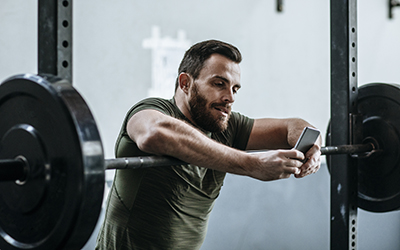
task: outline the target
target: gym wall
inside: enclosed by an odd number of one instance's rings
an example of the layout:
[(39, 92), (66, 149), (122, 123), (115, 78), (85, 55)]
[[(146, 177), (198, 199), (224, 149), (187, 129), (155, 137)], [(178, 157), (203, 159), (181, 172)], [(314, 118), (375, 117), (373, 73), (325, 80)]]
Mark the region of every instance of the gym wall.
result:
[[(251, 117), (303, 117), (325, 132), (330, 116), (330, 13), (328, 0), (283, 1), (283, 12), (277, 12), (275, 0), (226, 1), (138, 0), (86, 0), (73, 2), (73, 84), (84, 97), (95, 117), (101, 134), (106, 158), (114, 158), (114, 144), (126, 111), (136, 102), (150, 95), (164, 95), (171, 98), (175, 75), (182, 52), (195, 42), (208, 39), (220, 39), (236, 45), (243, 54), (241, 88), (233, 109)], [(324, 163), (318, 174), (299, 180), (291, 179), (265, 183), (245, 177), (228, 175), (211, 217), (208, 234), (201, 250), (242, 249), (329, 249), (330, 231), (330, 176)], [(360, 85), (372, 82), (400, 83), (400, 72), (398, 68), (400, 57), (400, 8), (394, 10), (394, 19), (388, 19), (387, 1), (363, 0), (358, 2), (358, 80)], [(15, 0), (2, 0), (0, 11), (0, 81), (19, 73), (37, 73), (37, 1)], [(358, 249), (400, 249), (400, 215), (398, 211), (380, 214), (358, 210)], [(97, 229), (84, 249), (93, 249)], [(112, 171), (107, 171), (107, 183), (112, 181)]]

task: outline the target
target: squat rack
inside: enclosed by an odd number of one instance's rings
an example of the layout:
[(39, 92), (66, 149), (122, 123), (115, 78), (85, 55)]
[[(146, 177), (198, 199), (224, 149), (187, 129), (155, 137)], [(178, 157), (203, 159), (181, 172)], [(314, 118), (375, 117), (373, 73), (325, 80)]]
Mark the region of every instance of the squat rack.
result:
[[(359, 144), (362, 132), (359, 116), (356, 109), (358, 92), (357, 83), (357, 0), (336, 1), (330, 0), (331, 29), (331, 117), (330, 130), (332, 135), (330, 145), (336, 145)], [(68, 80), (72, 83), (72, 0), (38, 0), (38, 73), (55, 75)], [(331, 174), (331, 235), (330, 242), (332, 250), (357, 249), (357, 243), (357, 160), (347, 155), (335, 155), (330, 158)]]
[[(331, 30), (331, 117), (330, 130), (332, 135), (330, 145), (353, 144), (359, 143), (362, 138), (362, 126), (360, 117), (357, 113), (357, 99), (358, 95), (357, 78), (358, 74), (357, 69), (357, 31), (357, 1), (353, 0), (337, 1), (331, 0), (330, 10)], [(335, 155), (330, 158), (331, 190), (331, 232), (330, 242), (331, 250), (357, 249), (357, 215), (358, 183), (357, 160), (347, 155)]]
[(67, 80), (72, 83), (72, 0), (38, 0), (38, 74), (50, 74)]

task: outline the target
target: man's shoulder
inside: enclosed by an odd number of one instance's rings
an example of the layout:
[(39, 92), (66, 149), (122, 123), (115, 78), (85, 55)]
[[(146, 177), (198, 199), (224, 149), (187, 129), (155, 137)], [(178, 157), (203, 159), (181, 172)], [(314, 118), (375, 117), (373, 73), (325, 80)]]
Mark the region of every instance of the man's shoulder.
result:
[(140, 111), (147, 109), (151, 109), (159, 111), (166, 114), (171, 115), (176, 112), (176, 108), (177, 108), (173, 100), (174, 99), (167, 99), (156, 97), (148, 97), (138, 102), (130, 108), (130, 109), (127, 114), (127, 119), (128, 119), (134, 114)]
[(132, 108), (133, 109), (134, 109), (141, 106), (164, 106), (174, 106), (174, 103), (172, 99), (167, 99), (156, 97), (148, 97), (136, 103)]
[(226, 130), (219, 133), (213, 134), (213, 138), (223, 144), (242, 150), (246, 149), (248, 139), (254, 122), (254, 119), (248, 117), (238, 112), (232, 111), (228, 124), (228, 126)]
[(243, 123), (247, 124), (248, 123), (252, 123), (254, 119), (250, 118), (249, 117), (238, 112), (232, 111), (230, 117), (229, 122), (234, 124), (229, 124), (231, 125), (239, 123)]

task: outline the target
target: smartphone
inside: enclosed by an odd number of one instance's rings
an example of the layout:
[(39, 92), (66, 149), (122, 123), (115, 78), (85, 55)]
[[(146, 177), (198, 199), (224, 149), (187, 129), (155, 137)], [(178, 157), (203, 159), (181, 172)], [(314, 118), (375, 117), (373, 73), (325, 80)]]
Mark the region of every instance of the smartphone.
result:
[(302, 132), (294, 148), (304, 153), (304, 154), (314, 145), (320, 134), (320, 131), (316, 129), (309, 127), (305, 127)]

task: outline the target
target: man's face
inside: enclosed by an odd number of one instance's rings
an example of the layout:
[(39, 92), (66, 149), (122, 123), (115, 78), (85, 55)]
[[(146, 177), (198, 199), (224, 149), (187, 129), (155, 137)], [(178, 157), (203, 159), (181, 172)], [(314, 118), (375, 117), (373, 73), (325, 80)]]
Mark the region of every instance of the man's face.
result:
[(207, 131), (214, 132), (219, 132), (224, 131), (227, 127), (232, 105), (235, 100), (235, 95), (240, 87), (240, 69), (238, 64), (219, 54), (214, 54), (207, 60), (206, 60), (203, 68), (200, 72), (199, 77), (195, 79), (190, 89), (189, 107), (192, 120), (199, 126)]

